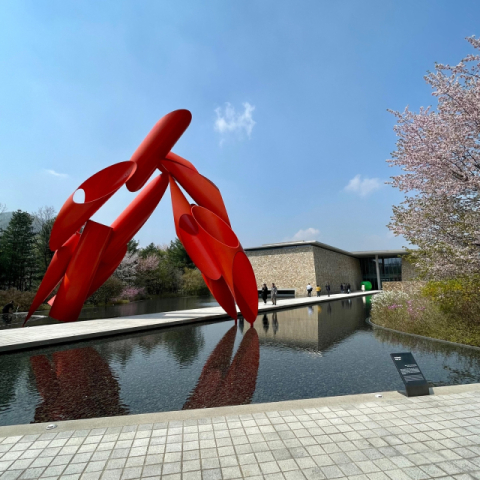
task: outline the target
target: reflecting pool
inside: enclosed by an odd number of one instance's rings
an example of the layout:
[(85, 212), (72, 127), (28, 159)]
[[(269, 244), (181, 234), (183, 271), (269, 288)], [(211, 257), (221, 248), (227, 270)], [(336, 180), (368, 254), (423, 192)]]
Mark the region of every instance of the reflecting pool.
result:
[(480, 351), (372, 329), (365, 322), (369, 309), (368, 298), (353, 298), (348, 300), (338, 300), (313, 306), (259, 315), (253, 329), (245, 322), (226, 321), (214, 323), (201, 323), (137, 334), (1, 355), (0, 360), (0, 424), (4, 425), (187, 409), (394, 390), (403, 390), (403, 384), (390, 358), (389, 353), (408, 351), (413, 353), (427, 380), (432, 386), (480, 382)]

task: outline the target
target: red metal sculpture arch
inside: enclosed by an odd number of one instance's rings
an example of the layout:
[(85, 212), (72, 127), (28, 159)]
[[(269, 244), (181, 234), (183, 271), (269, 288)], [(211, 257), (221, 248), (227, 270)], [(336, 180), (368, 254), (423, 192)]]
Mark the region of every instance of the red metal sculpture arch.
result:
[[(177, 110), (166, 115), (159, 120), (134, 153), (130, 161), (117, 163), (98, 172), (85, 181), (67, 200), (60, 211), (52, 229), (49, 246), (55, 253), (29, 310), (25, 323), (59, 283), (58, 294), (48, 302), (53, 306), (49, 316), (63, 322), (76, 321), (85, 300), (105, 282), (121, 262), (127, 250), (127, 245), (153, 212), (170, 184), (174, 219), (177, 235), (192, 260), (202, 273), (204, 279), (213, 296), (232, 318), (237, 319), (237, 305), (244, 318), (253, 325), (258, 312), (258, 294), (253, 270), (231, 225), (220, 191), (210, 180), (200, 174), (192, 163), (170, 151), (190, 124), (192, 114), (187, 110)], [(132, 193), (144, 188), (110, 227), (91, 221), (92, 215), (125, 184)], [(196, 203), (191, 205), (176, 183), (182, 186)], [(85, 196), (83, 201), (74, 200), (75, 193), (82, 190)], [(144, 186), (157, 168), (162, 173)]]

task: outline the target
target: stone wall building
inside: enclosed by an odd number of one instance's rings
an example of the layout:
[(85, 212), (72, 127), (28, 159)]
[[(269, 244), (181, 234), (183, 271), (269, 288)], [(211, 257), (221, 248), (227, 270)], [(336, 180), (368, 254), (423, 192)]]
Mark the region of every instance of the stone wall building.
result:
[[(364, 280), (370, 281), (375, 289), (381, 288), (382, 281), (402, 281), (402, 256), (407, 253), (403, 250), (360, 252), (349, 252), (315, 241), (308, 242), (301, 241), (273, 244), (269, 244), (254, 248), (246, 248), (245, 251), (251, 263), (257, 279), (257, 286), (259, 290), (264, 282), (269, 286), (274, 282), (279, 289), (295, 289), (297, 296), (306, 296), (306, 286), (309, 282), (314, 288), (318, 283), (322, 288), (325, 293), (325, 283), (330, 283), (332, 293), (340, 293), (340, 283), (350, 284), (352, 291), (360, 290), (360, 283)], [(409, 279), (413, 274), (409, 263)]]

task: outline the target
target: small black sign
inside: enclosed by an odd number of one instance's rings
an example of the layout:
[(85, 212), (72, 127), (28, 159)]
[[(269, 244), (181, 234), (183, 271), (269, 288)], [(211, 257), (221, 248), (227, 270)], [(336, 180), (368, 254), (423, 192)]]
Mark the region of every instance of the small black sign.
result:
[(406, 388), (407, 396), (416, 396), (429, 395), (429, 388), (427, 382), (413, 356), (410, 352), (405, 352), (403, 353), (396, 353), (390, 354)]

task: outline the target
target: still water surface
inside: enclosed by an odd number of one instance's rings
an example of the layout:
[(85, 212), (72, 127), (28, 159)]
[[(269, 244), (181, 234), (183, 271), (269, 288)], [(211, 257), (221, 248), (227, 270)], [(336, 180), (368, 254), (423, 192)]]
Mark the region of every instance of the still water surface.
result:
[(480, 382), (480, 352), (474, 350), (372, 329), (364, 322), (368, 312), (368, 299), (354, 298), (350, 300), (339, 300), (314, 306), (259, 315), (252, 330), (247, 323), (228, 321), (190, 325), (136, 334), (10, 354), (0, 355), (0, 425), (40, 422), (209, 407), (394, 390), (403, 390), (403, 385), (388, 354), (411, 350), (431, 386)]

